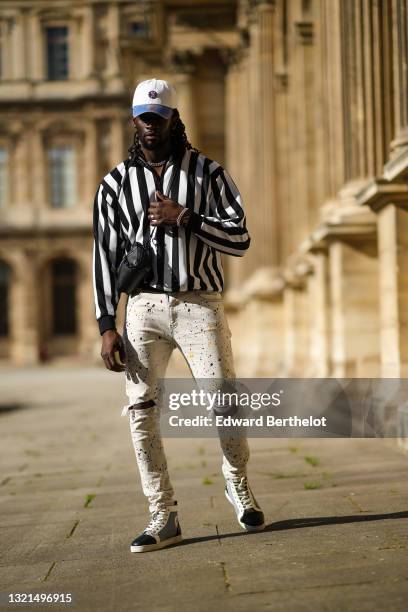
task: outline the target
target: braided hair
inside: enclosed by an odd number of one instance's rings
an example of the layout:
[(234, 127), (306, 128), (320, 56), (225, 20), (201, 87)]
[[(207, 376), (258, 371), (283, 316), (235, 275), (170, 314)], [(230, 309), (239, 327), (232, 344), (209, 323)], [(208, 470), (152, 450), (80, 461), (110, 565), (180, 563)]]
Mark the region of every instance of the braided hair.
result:
[[(187, 138), (185, 130), (185, 126), (181, 120), (178, 109), (174, 109), (173, 112), (176, 118), (173, 129), (172, 129), (170, 138), (171, 142), (171, 149), (174, 156), (182, 158), (186, 150), (192, 150), (198, 152), (198, 150), (191, 145)], [(144, 158), (137, 131), (135, 129), (133, 145), (128, 149), (129, 153), (129, 157), (131, 161), (135, 161), (138, 156)]]

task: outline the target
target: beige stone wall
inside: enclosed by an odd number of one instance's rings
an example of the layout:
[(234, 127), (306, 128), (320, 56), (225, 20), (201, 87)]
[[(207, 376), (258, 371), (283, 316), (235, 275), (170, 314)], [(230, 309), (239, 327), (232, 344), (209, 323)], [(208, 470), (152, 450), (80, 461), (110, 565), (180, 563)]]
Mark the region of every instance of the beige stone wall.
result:
[[(0, 6), (0, 146), (8, 152), (7, 179), (7, 197), (0, 209), (0, 260), (9, 266), (11, 278), (8, 294), (9, 314), (9, 335), (0, 339), (0, 359), (7, 359), (19, 365), (35, 363), (42, 359), (69, 356), (81, 359), (98, 359), (100, 339), (94, 315), (92, 283), (92, 210), (96, 188), (102, 176), (127, 156), (127, 148), (132, 144), (131, 101), (135, 85), (142, 79), (156, 76), (173, 80), (178, 88), (181, 114), (190, 142), (221, 163), (225, 162), (225, 78), (227, 57), (240, 38), (235, 28), (235, 3), (210, 0), (188, 7), (169, 1), (151, 3), (149, 8), (133, 1), (113, 0), (103, 3), (51, 0), (34, 0), (21, 3), (14, 0), (6, 0)], [(75, 308), (78, 332), (70, 335), (54, 334), (51, 264), (62, 256), (76, 264)], [(76, 192), (75, 202), (64, 208), (52, 207), (48, 155), (50, 147), (72, 147), (75, 157)], [(46, 27), (68, 27), (69, 70), (68, 79), (49, 80), (47, 68)], [(122, 298), (118, 311), (118, 325), (123, 325), (125, 303)]]
[[(52, 354), (97, 355), (98, 335), (92, 311), (90, 264), (92, 201), (99, 178), (122, 158), (131, 142), (130, 101), (136, 81), (155, 75), (173, 79), (179, 91), (181, 113), (190, 142), (228, 168), (243, 194), (252, 244), (244, 258), (224, 258), (227, 280), (226, 304), (231, 325), (238, 373), (253, 376), (403, 376), (408, 366), (405, 271), (408, 192), (408, 89), (406, 66), (408, 62), (407, 0), (359, 3), (352, 0), (198, 0), (194, 4), (165, 0), (154, 3), (146, 14), (139, 3), (117, 0), (104, 3), (54, 2), (20, 2), (5, 0), (0, 8), (0, 31), (2, 66), (0, 85), (0, 146), (9, 152), (8, 200), (0, 212), (2, 247), (0, 258), (12, 268), (10, 337), (0, 339), (0, 354), (20, 363), (37, 361), (44, 337)], [(50, 337), (47, 263), (63, 253), (75, 259), (79, 270), (77, 300), (79, 327), (77, 337), (61, 339)], [(46, 151), (49, 144), (66, 142), (77, 151), (78, 194), (75, 206), (65, 210), (51, 209), (49, 198)], [(48, 81), (44, 59), (44, 28), (50, 25), (68, 25), (70, 34), (70, 75), (67, 81)], [(146, 20), (149, 36), (132, 36), (131, 23)]]
[[(237, 121), (232, 115), (226, 123), (228, 160), (238, 172), (238, 177), (249, 195), (252, 183), (258, 184), (255, 198), (248, 201), (254, 251), (248, 261), (232, 279), (245, 297), (242, 310), (235, 315), (241, 326), (249, 324), (254, 332), (245, 331), (248, 342), (259, 337), (260, 329), (280, 327), (279, 346), (272, 342), (264, 355), (270, 366), (268, 375), (335, 376), (402, 376), (405, 369), (405, 233), (407, 202), (407, 100), (406, 65), (408, 49), (407, 2), (372, 3), (349, 0), (260, 0), (240, 3), (240, 23), (243, 41), (227, 76), (227, 108), (239, 115), (244, 104), (233, 104), (239, 76), (255, 91), (252, 103), (256, 111), (258, 136), (250, 141), (240, 169), (232, 146), (245, 136), (232, 134)], [(244, 318), (251, 302), (257, 303), (259, 289), (254, 282), (258, 261), (270, 268), (270, 284), (281, 288), (271, 294), (267, 317)], [(259, 187), (268, 175), (268, 202), (263, 203)], [(268, 209), (268, 225), (263, 224), (263, 208)], [(265, 34), (270, 44), (259, 44)], [(278, 318), (272, 305), (280, 304)], [(264, 257), (266, 240), (271, 251)], [(259, 133), (274, 135), (263, 140)], [(262, 161), (268, 160), (266, 174)], [(266, 61), (268, 77), (263, 77)], [(249, 176), (243, 166), (252, 168)]]

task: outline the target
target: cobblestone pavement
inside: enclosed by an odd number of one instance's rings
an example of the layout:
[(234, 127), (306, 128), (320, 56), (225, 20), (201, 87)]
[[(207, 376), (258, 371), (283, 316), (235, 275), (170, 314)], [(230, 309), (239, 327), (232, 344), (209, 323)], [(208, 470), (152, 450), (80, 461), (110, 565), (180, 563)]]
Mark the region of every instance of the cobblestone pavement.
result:
[(219, 445), (216, 439), (165, 439), (170, 471), (177, 495), (184, 540), (179, 546), (138, 556), (129, 552), (129, 542), (147, 523), (147, 505), (141, 492), (127, 421), (118, 415), (125, 402), (123, 377), (103, 369), (55, 366), (16, 371), (1, 369), (1, 477), (0, 481), (1, 523), (1, 592), (73, 593), (73, 609), (82, 611), (173, 610), (210, 610), (340, 611), (406, 611), (408, 591), (408, 458), (391, 440), (293, 439), (251, 439), (250, 482), (267, 518), (267, 529), (264, 533), (245, 534), (236, 523), (232, 508), (224, 498)]

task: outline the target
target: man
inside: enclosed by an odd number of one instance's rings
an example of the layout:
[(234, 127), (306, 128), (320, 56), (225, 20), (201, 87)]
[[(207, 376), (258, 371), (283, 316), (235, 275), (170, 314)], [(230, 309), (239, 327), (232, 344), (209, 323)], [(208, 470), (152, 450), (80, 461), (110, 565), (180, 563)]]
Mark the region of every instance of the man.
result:
[[(250, 243), (239, 192), (228, 173), (218, 164), (193, 149), (188, 141), (177, 108), (176, 90), (166, 81), (152, 79), (138, 84), (133, 97), (134, 146), (129, 149), (130, 157), (105, 176), (97, 191), (94, 207), (94, 287), (97, 319), (102, 337), (101, 355), (108, 369), (117, 372), (126, 371), (126, 387), (129, 403), (123, 410), (130, 415), (130, 428), (143, 490), (148, 499), (151, 518), (145, 530), (131, 544), (131, 552), (143, 552), (164, 547), (182, 540), (177, 515), (177, 503), (169, 477), (159, 426), (161, 399), (158, 380), (164, 376), (171, 353), (176, 346), (181, 350), (195, 379), (230, 379), (235, 377), (230, 339), (231, 335), (224, 312), (222, 294), (224, 277), (220, 253), (243, 257)], [(220, 437), (223, 454), (222, 470), (226, 480), (225, 494), (234, 507), (240, 526), (249, 531), (264, 529), (264, 517), (247, 482), (246, 469), (249, 453), (246, 436)], [(142, 288), (128, 298), (123, 340), (115, 328), (115, 312), (119, 297), (115, 285), (115, 271), (123, 256), (135, 241), (141, 242), (152, 232), (152, 273)], [(118, 351), (122, 364), (114, 357)]]

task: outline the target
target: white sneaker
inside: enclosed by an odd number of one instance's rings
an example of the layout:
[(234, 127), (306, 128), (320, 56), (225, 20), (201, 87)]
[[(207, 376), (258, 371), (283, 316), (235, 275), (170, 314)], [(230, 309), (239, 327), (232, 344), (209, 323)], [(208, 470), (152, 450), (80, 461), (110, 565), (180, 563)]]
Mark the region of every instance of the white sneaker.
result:
[(132, 541), (130, 549), (134, 553), (152, 551), (166, 547), (179, 542), (182, 540), (181, 528), (178, 521), (177, 508), (177, 501), (173, 506), (169, 506), (158, 510), (151, 515), (151, 519), (148, 525), (144, 531)]
[(233, 506), (235, 510), (239, 524), (247, 531), (262, 531), (265, 527), (264, 515), (249, 486), (246, 475), (242, 477), (231, 479), (226, 479), (225, 495)]

